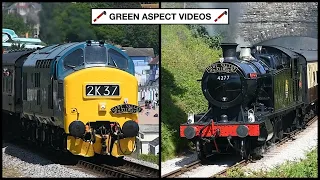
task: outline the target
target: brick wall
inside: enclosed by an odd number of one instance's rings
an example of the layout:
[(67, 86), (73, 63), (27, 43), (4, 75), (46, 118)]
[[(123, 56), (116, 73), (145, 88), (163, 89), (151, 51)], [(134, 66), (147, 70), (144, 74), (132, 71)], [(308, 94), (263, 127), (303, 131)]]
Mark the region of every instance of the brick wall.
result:
[[(295, 35), (317, 37), (318, 31), (318, 24), (317, 20), (318, 16), (318, 2), (305, 2), (301, 3), (297, 2), (274, 2), (270, 3), (264, 2), (244, 2), (242, 3), (186, 3), (186, 8), (229, 8), (230, 21), (230, 25), (208, 25), (206, 27), (210, 35), (214, 35), (220, 32), (224, 35), (226, 35), (225, 41), (235, 41), (240, 44), (244, 43), (244, 41), (251, 43), (251, 44), (259, 42), (266, 39), (270, 39), (287, 35)], [(161, 7), (170, 8), (183, 8), (184, 3), (161, 3)]]
[(301, 3), (295, 2), (284, 2), (271, 3), (261, 2), (250, 2), (245, 3), (241, 3), (241, 7), (242, 11), (239, 18), (238, 27), (238, 34), (243, 37), (245, 41), (249, 41), (252, 43), (258, 42), (264, 39), (270, 39), (281, 36), (290, 35), (297, 35), (304, 36), (317, 37), (318, 31), (318, 24), (317, 20), (318, 16), (318, 3), (314, 2)]

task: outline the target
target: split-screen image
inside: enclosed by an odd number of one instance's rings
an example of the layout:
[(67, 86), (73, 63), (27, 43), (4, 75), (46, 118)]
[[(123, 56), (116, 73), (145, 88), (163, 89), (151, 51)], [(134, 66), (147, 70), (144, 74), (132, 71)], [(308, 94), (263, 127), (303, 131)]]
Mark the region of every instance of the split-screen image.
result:
[(2, 2), (2, 53), (2, 178), (27, 177), (156, 178), (219, 178), (278, 177), (318, 177), (317, 137), (318, 129), (318, 2), (313, 2), (22, 2)]

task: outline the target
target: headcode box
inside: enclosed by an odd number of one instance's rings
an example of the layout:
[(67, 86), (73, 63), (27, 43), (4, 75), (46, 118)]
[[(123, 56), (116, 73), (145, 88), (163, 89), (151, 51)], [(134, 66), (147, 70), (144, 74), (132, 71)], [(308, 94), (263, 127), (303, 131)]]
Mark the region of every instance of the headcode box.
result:
[(225, 8), (226, 9), (92, 9), (92, 24), (222, 24), (224, 25), (229, 24), (229, 9)]

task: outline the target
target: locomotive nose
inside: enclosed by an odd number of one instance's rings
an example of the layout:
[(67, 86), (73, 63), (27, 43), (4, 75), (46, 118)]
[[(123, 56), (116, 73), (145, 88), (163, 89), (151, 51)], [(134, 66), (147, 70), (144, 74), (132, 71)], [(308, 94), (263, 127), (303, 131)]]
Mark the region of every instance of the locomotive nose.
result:
[(137, 136), (139, 131), (139, 127), (137, 123), (135, 121), (131, 120), (126, 122), (125, 122), (122, 128), (123, 133), (125, 137), (133, 137)]
[(238, 104), (239, 102), (234, 100), (239, 99), (243, 88), (242, 85), (241, 77), (237, 68), (239, 68), (231, 62), (226, 63), (216, 63), (211, 66), (213, 72), (205, 72), (202, 79), (202, 90), (205, 96), (210, 103), (214, 105), (219, 107), (226, 106), (230, 107)]

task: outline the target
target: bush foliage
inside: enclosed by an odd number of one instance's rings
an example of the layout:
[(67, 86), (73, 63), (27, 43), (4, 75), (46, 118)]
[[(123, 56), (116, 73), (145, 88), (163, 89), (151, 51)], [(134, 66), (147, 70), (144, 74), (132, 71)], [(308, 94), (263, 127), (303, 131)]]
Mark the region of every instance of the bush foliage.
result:
[(289, 161), (281, 165), (279, 165), (275, 167), (268, 171), (254, 171), (247, 173), (245, 173), (242, 169), (238, 168), (234, 168), (227, 171), (227, 177), (236, 178), (240, 177), (241, 178), (252, 177), (250, 178), (259, 177), (267, 178), (265, 177), (280, 178), (317, 178), (318, 176), (318, 157), (317, 148), (310, 151), (312, 152), (307, 153), (306, 158), (300, 161), (290, 162)]
[(201, 82), (196, 81), (201, 78), (206, 67), (219, 59), (221, 51), (214, 48), (212, 44), (208, 43), (209, 39), (205, 37), (205, 31), (199, 34), (195, 28), (199, 28), (183, 25), (162, 25), (161, 28), (161, 79), (161, 100), (162, 106), (161, 113), (161, 139), (162, 137), (161, 155), (162, 161), (172, 158), (184, 149), (188, 147), (187, 142), (179, 137), (179, 125), (187, 121), (187, 112), (201, 113), (207, 109), (207, 102), (204, 97), (201, 90)]
[(159, 155), (147, 154), (139, 154), (138, 157), (138, 159), (150, 162), (156, 164), (160, 165), (159, 164)]

